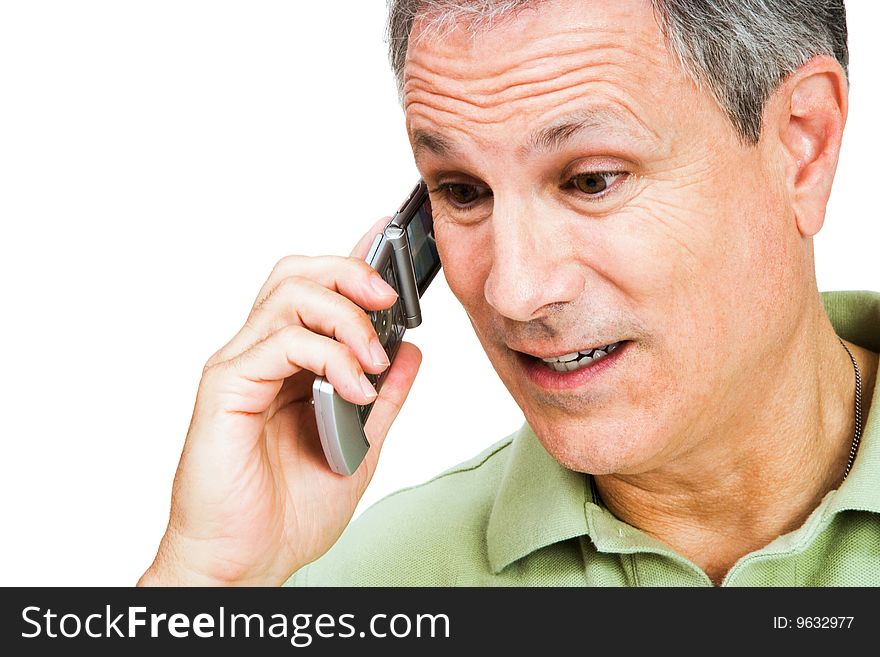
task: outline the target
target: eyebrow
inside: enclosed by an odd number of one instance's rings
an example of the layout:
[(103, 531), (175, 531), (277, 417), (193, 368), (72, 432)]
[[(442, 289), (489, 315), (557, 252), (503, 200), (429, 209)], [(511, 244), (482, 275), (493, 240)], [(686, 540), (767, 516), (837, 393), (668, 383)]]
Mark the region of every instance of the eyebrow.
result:
[(417, 159), (420, 153), (427, 150), (439, 156), (448, 156), (458, 151), (451, 140), (438, 133), (435, 133), (424, 130), (417, 129), (412, 132), (412, 143), (414, 155)]
[[(534, 153), (543, 153), (558, 150), (576, 136), (585, 131), (601, 129), (610, 130), (638, 140), (645, 140), (647, 134), (653, 134), (639, 121), (639, 130), (634, 129), (631, 121), (627, 120), (620, 112), (609, 108), (595, 108), (575, 111), (560, 118), (532, 133), (526, 141), (526, 146), (518, 148), (519, 155), (524, 156)], [(412, 134), (413, 153), (417, 160), (421, 152), (428, 151), (439, 156), (447, 156), (456, 154), (458, 149), (452, 140), (439, 133), (415, 128)]]

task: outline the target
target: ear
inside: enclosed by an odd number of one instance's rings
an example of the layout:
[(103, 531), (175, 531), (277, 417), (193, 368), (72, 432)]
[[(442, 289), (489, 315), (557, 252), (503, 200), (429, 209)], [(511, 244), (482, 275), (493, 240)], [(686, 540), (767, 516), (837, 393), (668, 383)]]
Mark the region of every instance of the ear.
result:
[(828, 56), (817, 56), (792, 73), (783, 84), (773, 105), (781, 152), (785, 167), (785, 184), (791, 200), (799, 232), (806, 238), (817, 234), (822, 226), (836, 168), (848, 109), (848, 85), (844, 71), (837, 61)]

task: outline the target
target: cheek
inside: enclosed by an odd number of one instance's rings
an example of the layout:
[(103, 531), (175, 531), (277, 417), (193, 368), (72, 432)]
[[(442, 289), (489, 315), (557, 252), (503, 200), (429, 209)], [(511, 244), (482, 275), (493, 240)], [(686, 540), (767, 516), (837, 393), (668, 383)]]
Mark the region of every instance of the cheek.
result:
[[(666, 327), (668, 336), (689, 336), (699, 344), (699, 337), (711, 329), (720, 340), (725, 332), (741, 329), (747, 310), (760, 303), (769, 280), (775, 280), (782, 269), (775, 267), (771, 244), (780, 240), (765, 218), (773, 216), (771, 195), (766, 193), (766, 176), (750, 161), (738, 161), (705, 169), (683, 184), (680, 179), (656, 182), (614, 219), (605, 236), (603, 259), (607, 277), (615, 282), (639, 312), (648, 313), (642, 319), (653, 328)], [(731, 185), (728, 170), (748, 172)]]
[(664, 404), (681, 409), (683, 422), (695, 422), (694, 409), (710, 407), (712, 401), (707, 391), (724, 388), (744, 374), (744, 362), (757, 362), (772, 345), (767, 338), (775, 323), (783, 321), (787, 305), (780, 290), (792, 289), (792, 257), (796, 257), (798, 245), (786, 227), (788, 221), (778, 199), (766, 189), (766, 176), (743, 176), (738, 187), (725, 187), (708, 179), (697, 184), (646, 196), (619, 216), (604, 248), (608, 276), (618, 286), (646, 328), (646, 377), (654, 386), (641, 405), (659, 402), (655, 412), (662, 417)]
[(644, 329), (644, 339), (648, 346), (670, 350), (675, 358), (679, 345), (693, 342), (706, 325), (719, 324), (719, 318), (713, 316), (721, 273), (717, 266), (723, 253), (723, 236), (718, 234), (716, 218), (696, 211), (682, 203), (646, 198), (616, 216), (593, 244), (593, 267), (614, 285), (620, 302)]
[(478, 230), (454, 225), (444, 222), (435, 224), (434, 230), (436, 242), (446, 280), (452, 292), (472, 316), (483, 299), (483, 290), (486, 279), (491, 268), (491, 246)]
[(741, 348), (744, 331), (743, 310), (748, 304), (748, 292), (740, 288), (743, 271), (755, 266), (743, 264), (754, 259), (730, 223), (737, 218), (724, 215), (724, 208), (731, 207), (714, 193), (707, 194), (696, 186), (664, 191), (659, 188), (647, 194), (615, 216), (594, 243), (594, 262), (603, 269), (602, 274), (613, 283), (621, 302), (644, 330), (639, 339), (641, 378), (650, 383), (648, 393), (642, 384), (634, 384), (629, 408), (642, 407), (651, 417), (666, 418), (672, 408), (682, 421), (688, 422), (686, 409), (702, 408), (709, 399), (703, 399), (708, 379), (728, 370), (726, 363), (731, 358), (725, 345), (734, 344)]

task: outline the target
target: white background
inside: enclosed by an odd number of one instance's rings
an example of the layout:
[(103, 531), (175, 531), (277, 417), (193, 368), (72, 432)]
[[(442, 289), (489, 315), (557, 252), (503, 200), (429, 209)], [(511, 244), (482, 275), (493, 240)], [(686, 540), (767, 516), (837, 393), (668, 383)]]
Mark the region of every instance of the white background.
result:
[[(0, 2), (0, 341), (0, 400), (2, 413), (0, 585), (132, 585), (151, 561), (167, 519), (171, 485), (204, 361), (238, 330), (272, 265), (285, 254), (347, 253), (356, 239), (378, 218), (394, 210), (417, 178), (383, 43), (385, 4), (381, 0), (324, 2), (149, 0)], [(518, 427), (522, 417), (489, 365), (464, 315), (441, 279), (425, 297), (425, 325), (408, 335), (424, 350), (424, 363), (409, 400), (389, 436), (377, 474), (358, 511), (395, 489), (419, 482), (471, 456)], [(826, 225), (816, 242), (819, 289), (879, 289), (876, 153), (880, 151), (877, 128), (880, 2), (850, 0), (851, 114)]]

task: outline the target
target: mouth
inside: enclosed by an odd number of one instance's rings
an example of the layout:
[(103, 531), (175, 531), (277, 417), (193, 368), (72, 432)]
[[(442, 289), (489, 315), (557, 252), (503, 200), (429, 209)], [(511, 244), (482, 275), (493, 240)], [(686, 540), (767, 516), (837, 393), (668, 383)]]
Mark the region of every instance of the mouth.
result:
[(561, 355), (545, 356), (531, 354), (523, 352), (515, 352), (531, 381), (542, 388), (553, 389), (567, 389), (581, 386), (613, 367), (621, 358), (630, 342), (629, 340), (623, 340), (596, 347), (589, 347)]
[(606, 357), (622, 345), (624, 341), (620, 341), (611, 344), (547, 358), (540, 358), (540, 361), (545, 364), (548, 368), (556, 372), (567, 372), (579, 370), (590, 365), (594, 362)]

